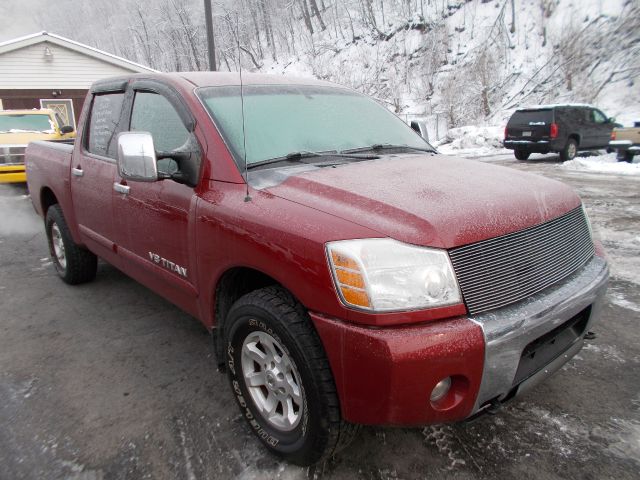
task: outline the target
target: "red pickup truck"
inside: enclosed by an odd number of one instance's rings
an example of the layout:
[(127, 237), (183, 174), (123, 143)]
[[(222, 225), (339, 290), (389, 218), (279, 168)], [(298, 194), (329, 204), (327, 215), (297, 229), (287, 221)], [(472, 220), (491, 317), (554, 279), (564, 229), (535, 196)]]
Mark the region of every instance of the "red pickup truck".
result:
[(593, 241), (590, 225), (578, 195), (562, 183), (499, 166), (439, 155), (423, 138), (372, 99), (327, 82), (245, 74), (243, 87), (235, 73), (177, 73), (134, 76), (100, 81), (90, 89), (81, 117), (75, 146), (33, 141), (25, 152), (28, 183), (35, 209), (43, 217), (54, 265), (64, 281), (73, 285), (94, 279), (98, 256), (196, 317), (212, 332), (219, 366), (227, 371), (232, 392), (251, 429), (270, 450), (302, 466), (318, 461), (348, 444), (358, 424), (413, 426), (463, 420), (493, 409), (553, 373), (581, 349), (586, 333), (598, 315), (609, 273), (601, 246)]

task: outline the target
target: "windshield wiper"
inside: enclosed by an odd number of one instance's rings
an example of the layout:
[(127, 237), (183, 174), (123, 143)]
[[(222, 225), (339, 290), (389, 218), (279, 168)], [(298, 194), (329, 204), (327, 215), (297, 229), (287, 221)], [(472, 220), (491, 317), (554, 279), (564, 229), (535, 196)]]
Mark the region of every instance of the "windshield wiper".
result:
[(435, 149), (426, 148), (414, 147), (404, 144), (373, 144), (373, 145), (355, 148), (344, 150), (339, 153), (351, 153), (367, 151), (379, 151), (389, 149), (406, 149), (425, 152), (435, 153)]
[(284, 156), (272, 158), (249, 164), (246, 168), (250, 169), (261, 166), (281, 163), (301, 161), (301, 160), (312, 157), (331, 157), (350, 158), (362, 160), (367, 160), (380, 158), (376, 155), (366, 155), (345, 152), (329, 151), (324, 152), (302, 151), (292, 152)]

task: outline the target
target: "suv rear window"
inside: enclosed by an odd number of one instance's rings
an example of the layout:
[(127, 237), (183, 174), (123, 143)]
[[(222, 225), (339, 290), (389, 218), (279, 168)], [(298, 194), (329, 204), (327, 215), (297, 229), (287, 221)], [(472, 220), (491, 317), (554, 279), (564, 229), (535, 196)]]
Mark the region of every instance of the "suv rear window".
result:
[(513, 126), (517, 125), (521, 126), (538, 125), (550, 125), (553, 121), (553, 113), (551, 109), (546, 109), (542, 110), (528, 110), (516, 111), (511, 117), (508, 123), (509, 126)]

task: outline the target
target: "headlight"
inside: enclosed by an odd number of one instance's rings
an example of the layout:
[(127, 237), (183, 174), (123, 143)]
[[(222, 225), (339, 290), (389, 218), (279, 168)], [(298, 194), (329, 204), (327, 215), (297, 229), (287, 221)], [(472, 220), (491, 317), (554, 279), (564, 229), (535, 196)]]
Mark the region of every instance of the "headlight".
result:
[(461, 296), (448, 254), (444, 250), (420, 247), (409, 245), (390, 239), (364, 239), (331, 242), (326, 245), (328, 258), (338, 292), (344, 303), (350, 306), (373, 311), (389, 311), (439, 307), (454, 304), (461, 303)]

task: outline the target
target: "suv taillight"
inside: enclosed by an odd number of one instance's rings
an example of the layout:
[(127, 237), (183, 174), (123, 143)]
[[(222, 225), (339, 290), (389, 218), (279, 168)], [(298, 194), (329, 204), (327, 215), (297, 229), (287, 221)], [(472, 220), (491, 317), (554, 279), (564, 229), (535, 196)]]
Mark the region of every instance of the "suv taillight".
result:
[(508, 128), (509, 127), (505, 126), (504, 133), (504, 138), (506, 139), (508, 136)]
[(611, 133), (610, 139), (612, 140), (616, 140), (616, 132), (614, 129)]
[(552, 123), (550, 126), (550, 137), (553, 138), (557, 138), (559, 129), (558, 130), (558, 126), (556, 123)]

